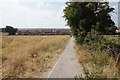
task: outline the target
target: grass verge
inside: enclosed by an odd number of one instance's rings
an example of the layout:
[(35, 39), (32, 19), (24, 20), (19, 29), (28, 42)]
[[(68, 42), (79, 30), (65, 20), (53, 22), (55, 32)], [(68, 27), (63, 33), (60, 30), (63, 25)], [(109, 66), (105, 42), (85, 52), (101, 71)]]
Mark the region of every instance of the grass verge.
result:
[[(84, 45), (76, 45), (75, 48), (80, 64), (84, 65), (83, 66), (83, 69), (85, 73), (85, 76), (83, 77), (90, 78), (116, 78), (120, 77), (117, 75), (119, 75), (119, 71), (118, 69), (119, 67), (116, 60), (118, 60), (112, 56), (110, 56), (109, 57), (108, 52), (104, 52), (91, 50), (87, 49)], [(119, 45), (118, 41), (119, 43), (118, 37), (114, 36), (105, 36), (105, 38), (111, 40), (112, 42), (113, 43), (117, 45)]]
[(76, 51), (80, 64), (82, 64), (89, 73), (90, 74), (88, 74), (90, 78), (113, 78), (117, 77), (118, 73), (118, 69), (114, 59), (106, 54), (105, 53), (93, 54), (91, 56), (90, 52), (87, 52), (89, 51), (82, 48), (84, 47), (80, 46), (75, 46)]

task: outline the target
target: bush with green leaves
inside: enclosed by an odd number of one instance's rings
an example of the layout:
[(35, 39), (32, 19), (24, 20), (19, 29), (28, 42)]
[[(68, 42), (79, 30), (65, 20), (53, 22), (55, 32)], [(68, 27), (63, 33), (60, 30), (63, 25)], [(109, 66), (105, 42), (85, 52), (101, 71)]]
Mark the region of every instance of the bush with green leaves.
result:
[(100, 35), (99, 32), (98, 32), (93, 29), (92, 28), (91, 32), (88, 32), (87, 36), (85, 38), (84, 43), (84, 47), (88, 47), (86, 48), (92, 51), (94, 51), (98, 53), (100, 52), (104, 52), (110, 55), (111, 56), (115, 57), (119, 55), (120, 53), (120, 48), (119, 50), (120, 45), (114, 43), (117, 42), (113, 40), (115, 39), (111, 40), (109, 40), (104, 37), (104, 35)]
[(85, 38), (90, 31), (91, 33), (91, 29), (93, 29), (93, 28), (102, 35), (103, 34), (115, 34), (115, 31), (117, 27), (116, 27), (114, 22), (111, 18), (110, 14), (108, 13), (110, 13), (115, 9), (110, 7), (108, 2), (74, 2), (70, 1), (72, 2), (66, 2), (67, 6), (67, 8), (66, 6), (64, 10), (63, 13), (64, 11), (64, 16), (63, 16), (67, 22), (67, 25), (70, 26), (72, 33), (76, 40), (77, 45), (78, 44), (82, 44), (83, 43)]
[(107, 49), (107, 47), (108, 41), (105, 39), (104, 39), (103, 35), (98, 35), (100, 34), (96, 31), (92, 29), (91, 32), (88, 32), (87, 36), (86, 36), (84, 41), (84, 45), (90, 49), (88, 50), (101, 51)]

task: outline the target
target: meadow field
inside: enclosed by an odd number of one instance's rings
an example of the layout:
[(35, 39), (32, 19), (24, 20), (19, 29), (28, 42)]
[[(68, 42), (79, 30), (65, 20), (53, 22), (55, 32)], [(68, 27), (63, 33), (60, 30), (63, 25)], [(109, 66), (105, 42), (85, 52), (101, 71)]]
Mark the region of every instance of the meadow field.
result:
[(58, 55), (62, 53), (66, 46), (69, 41), (70, 37), (71, 36), (66, 35), (62, 36), (56, 35), (58, 36), (3, 36), (1, 40), (2, 40), (2, 53), (0, 53), (2, 56), (2, 67), (3, 72), (2, 76), (6, 78), (10, 77), (15, 78), (40, 78), (44, 72), (46, 72), (50, 67), (51, 69), (51, 62), (55, 59), (53, 58), (58, 57)]

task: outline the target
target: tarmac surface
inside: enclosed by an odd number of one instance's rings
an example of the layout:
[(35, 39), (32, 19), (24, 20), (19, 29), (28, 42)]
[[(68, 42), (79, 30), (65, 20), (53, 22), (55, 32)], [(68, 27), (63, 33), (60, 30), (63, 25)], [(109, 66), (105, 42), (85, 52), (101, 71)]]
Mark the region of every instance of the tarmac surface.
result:
[(83, 74), (82, 69), (82, 68), (78, 62), (77, 58), (75, 54), (74, 45), (73, 37), (72, 36), (67, 46), (62, 54), (53, 68), (48, 77), (49, 78), (74, 78), (76, 76), (81, 76)]

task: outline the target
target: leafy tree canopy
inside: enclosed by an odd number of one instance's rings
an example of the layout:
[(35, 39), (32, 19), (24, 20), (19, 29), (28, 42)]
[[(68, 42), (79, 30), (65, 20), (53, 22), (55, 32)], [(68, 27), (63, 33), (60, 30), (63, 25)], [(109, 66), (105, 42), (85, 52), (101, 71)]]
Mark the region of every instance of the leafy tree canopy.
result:
[(6, 32), (10, 33), (8, 34), (11, 35), (15, 35), (18, 29), (16, 28), (11, 27), (13, 26), (6, 26), (5, 31)]
[(92, 29), (93, 29), (98, 32), (99, 32), (99, 34), (103, 35), (110, 34), (114, 34), (116, 29), (115, 23), (114, 22), (111, 18), (110, 13), (115, 9), (110, 7), (108, 2), (66, 2), (67, 8), (66, 6), (64, 10), (63, 9), (64, 15), (65, 16), (63, 16), (67, 22), (67, 25), (70, 26), (73, 36), (75, 36), (77, 43), (82, 43), (84, 41), (85, 37), (88, 33), (89, 31), (90, 33)]

